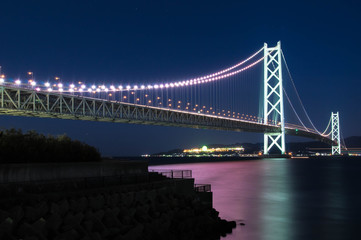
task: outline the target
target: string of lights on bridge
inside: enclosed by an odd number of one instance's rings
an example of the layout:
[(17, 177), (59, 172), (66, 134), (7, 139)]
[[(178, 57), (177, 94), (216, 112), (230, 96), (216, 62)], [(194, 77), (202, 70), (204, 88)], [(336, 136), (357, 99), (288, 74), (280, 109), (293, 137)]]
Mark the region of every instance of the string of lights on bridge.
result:
[[(13, 84), (17, 86), (28, 87), (35, 89), (37, 91), (43, 91), (56, 92), (63, 93), (61, 92), (73, 93), (77, 92), (80, 93), (84, 92), (93, 93), (106, 92), (129, 91), (139, 91), (148, 89), (154, 89), (173, 88), (203, 84), (227, 78), (240, 73), (254, 66), (260, 62), (265, 58), (262, 57), (254, 62), (238, 70), (232, 72), (228, 72), (246, 63), (252, 59), (260, 53), (264, 49), (262, 48), (256, 52), (252, 55), (243, 61), (223, 70), (207, 75), (187, 80), (171, 82), (167, 83), (145, 84), (139, 85), (125, 85), (127, 86), (119, 85), (111, 85), (107, 86), (103, 84), (101, 85), (87, 85), (82, 82), (78, 82), (78, 84), (71, 83), (67, 85), (61, 82), (59, 83), (54, 83), (46, 82), (42, 84), (38, 84), (34, 79), (34, 72), (28, 72), (28, 74), (31, 78), (24, 83), (19, 79), (17, 79), (13, 82), (5, 82), (5, 75), (2, 74), (0, 77), (0, 84)], [(55, 77), (55, 80), (60, 80), (60, 77)]]
[[(36, 82), (34, 76), (34, 72), (27, 72), (28, 78), (24, 83), (20, 78), (13, 81), (6, 78), (5, 75), (0, 73), (0, 84), (3, 85), (19, 87), (39, 91), (44, 91), (62, 94), (78, 94), (81, 96), (84, 94), (91, 94), (90, 97), (95, 97), (95, 94), (105, 93), (108, 97), (112, 97), (114, 93), (120, 93), (120, 101), (126, 103), (141, 104), (149, 106), (154, 106), (181, 110), (182, 102), (186, 111), (193, 111), (197, 113), (208, 114), (218, 116), (235, 118), (237, 119), (264, 124), (264, 119), (258, 116), (222, 109), (215, 110), (215, 107), (196, 104), (192, 104), (188, 102), (177, 101), (176, 99), (160, 97), (159, 95), (153, 99), (146, 99), (150, 96), (146, 91), (176, 89), (182, 87), (192, 87), (214, 82), (231, 77), (251, 68), (264, 60), (263, 56), (243, 67), (243, 65), (251, 60), (261, 53), (265, 48), (261, 48), (249, 57), (242, 61), (232, 66), (217, 72), (199, 77), (186, 80), (163, 83), (126, 85), (107, 85), (103, 84), (99, 85), (94, 84), (90, 85), (83, 82), (71, 83), (69, 84), (63, 83), (59, 77), (54, 78), (57, 83), (45, 82)], [(289, 127), (303, 129), (310, 132), (319, 132), (316, 130), (307, 128), (301, 121), (302, 126), (291, 124), (285, 124)], [(272, 119), (268, 119), (267, 124), (277, 126), (281, 123)], [(235, 70), (241, 66), (242, 68)], [(132, 96), (132, 102), (130, 96)]]

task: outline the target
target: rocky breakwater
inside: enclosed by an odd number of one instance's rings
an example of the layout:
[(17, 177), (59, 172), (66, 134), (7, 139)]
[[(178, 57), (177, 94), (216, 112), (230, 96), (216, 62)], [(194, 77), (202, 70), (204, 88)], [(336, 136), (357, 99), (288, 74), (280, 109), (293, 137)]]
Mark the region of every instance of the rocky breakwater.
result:
[[(49, 239), (60, 240), (89, 240), (112, 239), (124, 240), (171, 239), (219, 239), (221, 235), (231, 232), (236, 223), (223, 220), (218, 217), (218, 212), (200, 199), (194, 191), (194, 179), (171, 179), (155, 176), (152, 172), (146, 181), (130, 184), (117, 184), (84, 188), (75, 182), (68, 184), (60, 191), (50, 185), (54, 184), (58, 186), (63, 183), (38, 183), (34, 186), (29, 183), (23, 186), (18, 184), (13, 188), (22, 190), (17, 192), (12, 192), (12, 197), (8, 194), (0, 196), (0, 239), (45, 240)], [(37, 191), (32, 190), (36, 187)]]

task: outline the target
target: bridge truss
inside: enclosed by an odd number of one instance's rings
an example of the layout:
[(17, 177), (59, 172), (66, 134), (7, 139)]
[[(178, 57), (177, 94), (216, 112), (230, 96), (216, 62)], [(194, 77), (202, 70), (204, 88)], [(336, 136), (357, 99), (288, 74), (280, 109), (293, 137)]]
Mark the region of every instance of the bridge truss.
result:
[[(84, 97), (73, 95), (44, 92), (28, 89), (17, 88), (9, 86), (0, 86), (0, 114), (6, 115), (51, 118), (79, 120), (139, 124), (168, 126), (172, 126), (203, 129), (207, 129), (224, 130), (240, 132), (245, 131), (249, 132), (270, 133), (279, 133), (279, 126), (266, 124), (243, 120), (205, 114), (195, 113), (172, 109), (159, 108), (151, 106), (142, 105)], [(286, 127), (286, 133), (292, 135), (303, 136), (320, 140), (331, 144), (331, 140), (323, 137), (309, 129), (303, 129), (299, 130), (294, 127)]]
[[(0, 114), (9, 115), (80, 120), (155, 125), (184, 127), (191, 128), (225, 130), (241, 132), (242, 131), (264, 133), (264, 153), (268, 154), (272, 148), (278, 148), (284, 155), (285, 151), (285, 134), (306, 137), (316, 139), (332, 145), (332, 154), (341, 154), (339, 123), (339, 115), (331, 113), (332, 129), (330, 134), (321, 133), (316, 129), (307, 128), (301, 121), (303, 127), (285, 123), (283, 100), (282, 53), (281, 44), (279, 41), (276, 47), (270, 47), (265, 43), (264, 47), (245, 60), (231, 67), (218, 72), (191, 80), (144, 86), (128, 85), (124, 90), (120, 85), (117, 89), (113, 86), (107, 87), (103, 85), (99, 86), (87, 86), (83, 84), (77, 88), (73, 83), (66, 90), (62, 83), (54, 84), (46, 83), (39, 87), (32, 79), (27, 86), (17, 79), (14, 83), (7, 82), (0, 76)], [(149, 105), (145, 102), (138, 102), (136, 92), (166, 91), (168, 101), (168, 90), (173, 91), (179, 87), (190, 88), (197, 85), (198, 92), (201, 85), (214, 83), (222, 79), (234, 76), (256, 65), (263, 60), (264, 66), (264, 76), (263, 117), (251, 121), (233, 114), (233, 118), (224, 114), (207, 113), (201, 109), (193, 112), (188, 110), (188, 106), (184, 109), (176, 109), (164, 104), (163, 107)], [(134, 103), (122, 101), (122, 96), (120, 100), (96, 98), (94, 94), (107, 93), (109, 90), (113, 93), (119, 92), (121, 97), (123, 92), (128, 94), (132, 91)], [(263, 57), (240, 69), (235, 70), (264, 50)], [(328, 136), (332, 133), (331, 138)]]

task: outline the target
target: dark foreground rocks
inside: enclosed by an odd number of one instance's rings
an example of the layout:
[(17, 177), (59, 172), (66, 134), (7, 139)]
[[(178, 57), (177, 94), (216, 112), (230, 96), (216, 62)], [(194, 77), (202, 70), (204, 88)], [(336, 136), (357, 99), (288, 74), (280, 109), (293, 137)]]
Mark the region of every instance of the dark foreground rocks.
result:
[(184, 239), (218, 239), (231, 231), (236, 226), (235, 222), (228, 222), (219, 218), (217, 211), (202, 203), (195, 194), (180, 193), (177, 188), (178, 184), (174, 186), (170, 180), (161, 182), (136, 185), (124, 187), (113, 187), (98, 189), (33, 194), (29, 193), (6, 199), (0, 199), (0, 239), (45, 240), (49, 239), (60, 240), (98, 240), (102, 239), (133, 240), (140, 240), (155, 239), (159, 240)]

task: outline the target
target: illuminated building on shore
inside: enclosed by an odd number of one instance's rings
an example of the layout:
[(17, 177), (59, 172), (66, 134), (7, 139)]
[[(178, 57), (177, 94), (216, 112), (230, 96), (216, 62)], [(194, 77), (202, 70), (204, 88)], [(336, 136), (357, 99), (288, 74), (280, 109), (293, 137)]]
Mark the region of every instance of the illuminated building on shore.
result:
[(244, 148), (242, 146), (234, 147), (223, 147), (209, 148), (206, 146), (201, 147), (203, 148), (199, 148), (185, 149), (184, 148), (183, 153), (191, 155), (196, 154), (194, 155), (201, 154), (218, 154), (222, 155), (235, 154), (240, 154), (244, 152)]

